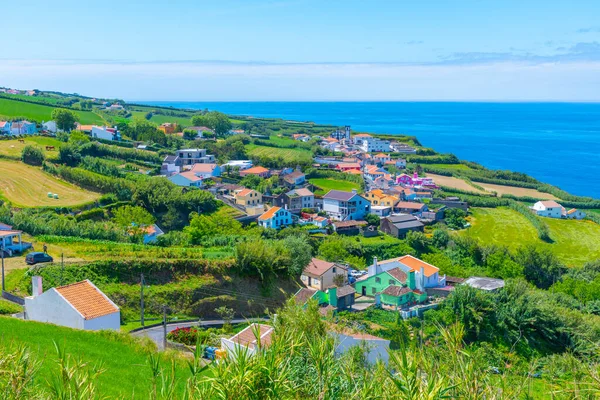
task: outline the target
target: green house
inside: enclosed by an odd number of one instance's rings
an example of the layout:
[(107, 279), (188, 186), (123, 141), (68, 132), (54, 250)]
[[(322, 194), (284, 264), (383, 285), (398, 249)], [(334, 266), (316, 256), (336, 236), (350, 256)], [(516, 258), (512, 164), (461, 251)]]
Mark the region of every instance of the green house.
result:
[(400, 286), (407, 286), (409, 290), (414, 290), (416, 288), (415, 283), (415, 275), (413, 270), (407, 274), (399, 267), (378, 274), (356, 282), (355, 285), (356, 292), (364, 296), (375, 297), (376, 294), (384, 291), (389, 285)]
[(390, 285), (380, 293), (380, 300), (382, 304), (399, 307), (406, 304), (421, 303), (427, 300), (427, 294), (416, 289), (411, 289), (405, 286), (400, 286)]

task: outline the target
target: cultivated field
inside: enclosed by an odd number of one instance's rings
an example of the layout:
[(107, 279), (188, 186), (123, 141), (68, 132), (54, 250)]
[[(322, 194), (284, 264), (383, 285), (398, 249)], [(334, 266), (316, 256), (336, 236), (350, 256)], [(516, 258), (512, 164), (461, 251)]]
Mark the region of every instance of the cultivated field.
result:
[(504, 208), (472, 208), (472, 227), (458, 233), (478, 238), (483, 244), (505, 246), (512, 250), (524, 245), (534, 244), (551, 249), (566, 265), (573, 266), (582, 265), (587, 261), (600, 259), (600, 225), (589, 221), (566, 220), (547, 218), (543, 218), (549, 227), (553, 243), (547, 243), (540, 240), (535, 229), (525, 217), (512, 209)]
[(488, 191), (492, 192), (496, 192), (500, 195), (505, 194), (510, 194), (515, 196), (524, 197), (530, 197), (547, 200), (558, 200), (558, 198), (551, 194), (547, 193), (541, 192), (535, 189), (525, 188), (510, 186), (501, 185), (475, 182), (477, 185), (481, 186)]
[(356, 189), (360, 191), (360, 185), (353, 182), (338, 180), (327, 178), (315, 178), (308, 181), (320, 189), (315, 191), (315, 195), (323, 195), (332, 190), (351, 191), (352, 189)]
[[(14, 161), (0, 160), (0, 195), (1, 195), (16, 205), (27, 207), (54, 206), (71, 206), (81, 204), (92, 201), (100, 197), (100, 194), (85, 190), (66, 182), (60, 180), (50, 175), (45, 173), (38, 168)], [(48, 197), (48, 191), (59, 195), (59, 199), (52, 199)]]
[[(54, 138), (39, 136), (25, 138), (23, 144), (16, 139), (12, 140), (0, 140), (0, 156), (4, 156), (17, 159), (20, 159), (23, 148), (27, 145), (36, 145), (41, 148), (47, 158), (58, 158), (58, 150), (62, 142)], [(46, 151), (45, 146), (55, 146), (55, 151)]]
[(302, 149), (296, 149), (280, 148), (250, 144), (246, 146), (249, 156), (258, 157), (265, 157), (276, 158), (280, 157), (286, 161), (292, 163), (298, 161), (310, 162), (312, 159), (312, 155), (310, 151)]
[[(0, 116), (9, 117), (23, 117), (35, 120), (40, 122), (51, 120), (51, 114), (54, 109), (54, 107), (46, 105), (36, 104), (0, 98)], [(89, 111), (77, 111), (73, 111), (79, 116), (81, 124), (101, 124), (105, 121), (98, 115)]]
[(425, 176), (433, 178), (436, 184), (440, 186), (445, 186), (461, 190), (468, 191), (476, 193), (486, 193), (472, 186), (464, 180), (458, 178), (440, 175), (428, 173)]

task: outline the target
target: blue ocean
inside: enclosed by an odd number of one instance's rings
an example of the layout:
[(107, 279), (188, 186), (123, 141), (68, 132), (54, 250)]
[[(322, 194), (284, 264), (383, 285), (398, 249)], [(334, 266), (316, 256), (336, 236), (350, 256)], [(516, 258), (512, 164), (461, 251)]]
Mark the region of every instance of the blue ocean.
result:
[(439, 152), (453, 153), (462, 159), (474, 161), (492, 169), (503, 169), (527, 173), (541, 181), (553, 184), (573, 194), (600, 198), (600, 103), (515, 103), (455, 102), (158, 102), (144, 103), (185, 108), (218, 110), (230, 114), (304, 121), (337, 125), (351, 125), (353, 130), (380, 133), (415, 135), (424, 146), (433, 148)]

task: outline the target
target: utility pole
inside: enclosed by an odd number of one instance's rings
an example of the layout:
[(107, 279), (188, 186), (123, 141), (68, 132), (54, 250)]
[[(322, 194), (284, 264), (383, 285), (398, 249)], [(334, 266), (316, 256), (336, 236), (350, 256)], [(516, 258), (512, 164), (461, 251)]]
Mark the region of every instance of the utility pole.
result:
[(165, 304), (163, 307), (163, 350), (166, 350), (167, 348), (167, 307)]
[(144, 276), (142, 272), (140, 282), (141, 289), (140, 287), (141, 293), (141, 299), (140, 303), (141, 313), (141, 326), (144, 327), (144, 281)]

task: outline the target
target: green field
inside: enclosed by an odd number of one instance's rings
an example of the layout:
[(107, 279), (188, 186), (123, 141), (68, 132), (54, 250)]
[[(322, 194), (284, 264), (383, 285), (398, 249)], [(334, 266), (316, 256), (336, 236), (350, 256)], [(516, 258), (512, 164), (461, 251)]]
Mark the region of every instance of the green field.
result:
[[(34, 120), (39, 122), (51, 120), (51, 114), (55, 107), (45, 105), (28, 103), (19, 101), (11, 100), (4, 98), (0, 98), (0, 116), (9, 118), (16, 117), (23, 117)], [(85, 124), (103, 124), (104, 120), (98, 115), (89, 111), (73, 111), (80, 116), (80, 123)]]
[(566, 220), (547, 218), (543, 218), (549, 227), (553, 243), (547, 243), (540, 240), (535, 229), (525, 217), (512, 209), (502, 208), (472, 208), (472, 227), (459, 233), (477, 238), (484, 244), (505, 246), (513, 250), (523, 245), (534, 244), (549, 248), (558, 256), (561, 261), (570, 266), (581, 265), (587, 261), (600, 259), (600, 226), (590, 221)]
[(471, 169), (470, 167), (464, 164), (427, 164), (426, 167), (430, 167), (432, 168), (444, 170), (455, 171), (467, 170)]
[(262, 146), (251, 144), (245, 145), (249, 155), (253, 157), (265, 157), (276, 158), (280, 157), (286, 161), (293, 164), (295, 162), (299, 161), (304, 162), (308, 162), (312, 161), (312, 154), (309, 150), (301, 149), (275, 148), (277, 147)]
[(315, 178), (309, 180), (310, 183), (316, 186), (321, 189), (315, 191), (315, 194), (321, 196), (325, 194), (330, 190), (352, 191), (350, 190), (355, 189), (360, 190), (360, 185), (356, 183), (352, 182), (327, 178)]
[[(20, 159), (23, 148), (27, 145), (36, 145), (40, 147), (45, 154), (46, 158), (58, 158), (58, 149), (63, 143), (56, 139), (42, 136), (32, 136), (24, 139), (24, 143), (19, 142), (17, 139), (11, 140), (4, 140), (0, 141), (0, 156), (4, 156), (15, 159)], [(53, 146), (57, 149), (53, 151), (46, 151), (45, 146)]]
[[(127, 335), (108, 332), (97, 333), (61, 327), (29, 321), (24, 321), (12, 318), (0, 317), (0, 351), (11, 351), (18, 345), (23, 344), (31, 350), (34, 360), (42, 364), (38, 374), (37, 383), (42, 387), (47, 387), (46, 382), (51, 379), (58, 369), (55, 342), (64, 348), (66, 353), (91, 365), (100, 366), (106, 370), (99, 377), (97, 383), (99, 393), (105, 398), (149, 398), (151, 386), (151, 370), (148, 362), (149, 354), (156, 351), (147, 341), (144, 345)], [(174, 367), (179, 378), (187, 378), (189, 373), (183, 361), (170, 354), (161, 356), (162, 368), (171, 369), (171, 360), (175, 360)], [(177, 382), (177, 391), (181, 397), (183, 390), (183, 382)]]
[[(88, 191), (66, 182), (58, 179), (42, 171), (40, 168), (31, 166), (17, 161), (0, 160), (0, 195), (18, 206), (30, 207), (51, 206), (71, 206), (83, 204), (95, 200), (100, 197), (100, 194)], [(48, 192), (58, 194), (58, 199), (48, 198)]]

